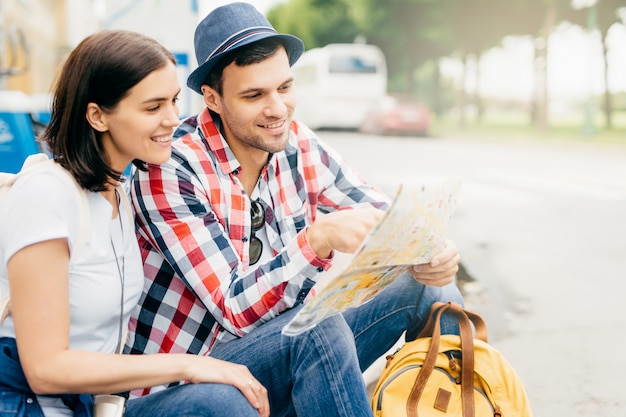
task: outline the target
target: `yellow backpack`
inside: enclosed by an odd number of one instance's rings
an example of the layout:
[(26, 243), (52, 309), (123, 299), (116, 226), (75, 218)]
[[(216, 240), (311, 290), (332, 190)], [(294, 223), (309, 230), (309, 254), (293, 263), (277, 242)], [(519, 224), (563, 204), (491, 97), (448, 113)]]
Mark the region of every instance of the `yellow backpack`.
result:
[[(458, 303), (438, 303), (432, 306), (429, 319), (424, 329), (415, 340), (404, 344), (397, 352), (387, 357), (387, 363), (376, 385), (371, 404), (375, 417), (484, 417), (488, 416), (507, 417), (532, 417), (532, 411), (523, 385), (519, 377), (508, 361), (494, 348), (487, 343), (487, 331), (483, 319), (477, 314), (464, 309)], [(459, 321), (460, 335), (440, 335), (440, 318), (444, 312), (454, 315)], [(472, 329), (472, 322), (475, 330), (475, 338)]]

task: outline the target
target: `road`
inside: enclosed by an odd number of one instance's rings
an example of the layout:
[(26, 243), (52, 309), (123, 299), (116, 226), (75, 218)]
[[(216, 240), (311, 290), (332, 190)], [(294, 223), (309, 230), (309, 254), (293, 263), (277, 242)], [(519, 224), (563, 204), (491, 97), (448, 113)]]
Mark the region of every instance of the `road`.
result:
[(401, 181), (459, 176), (463, 182), (450, 232), (461, 253), (465, 267), (476, 281), (465, 288), (467, 307), (482, 314), (488, 325), (490, 341), (512, 364), (524, 382), (536, 417), (626, 417), (626, 395), (621, 378), (626, 370), (626, 302), (626, 137), (624, 146), (594, 144), (592, 138), (585, 142), (561, 143), (528, 140), (508, 141), (444, 138), (382, 138), (354, 133), (322, 131), (318, 133), (367, 179), (392, 194)]

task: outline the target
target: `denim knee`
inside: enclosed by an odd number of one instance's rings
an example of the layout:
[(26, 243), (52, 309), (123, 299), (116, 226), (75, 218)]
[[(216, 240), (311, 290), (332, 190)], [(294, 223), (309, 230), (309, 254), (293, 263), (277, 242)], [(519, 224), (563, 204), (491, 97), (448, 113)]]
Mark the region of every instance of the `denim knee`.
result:
[(296, 336), (288, 338), (292, 344), (291, 354), (293, 360), (295, 355), (305, 356), (307, 361), (316, 361), (326, 356), (319, 356), (324, 354), (328, 357), (335, 357), (340, 361), (356, 358), (356, 350), (354, 342), (354, 335), (342, 315), (336, 314), (324, 320), (311, 329)]

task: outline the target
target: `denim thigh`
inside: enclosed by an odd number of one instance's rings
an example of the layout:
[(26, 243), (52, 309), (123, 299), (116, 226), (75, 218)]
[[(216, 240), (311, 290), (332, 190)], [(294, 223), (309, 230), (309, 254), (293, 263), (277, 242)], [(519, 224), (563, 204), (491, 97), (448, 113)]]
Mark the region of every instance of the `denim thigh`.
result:
[(258, 417), (258, 412), (235, 386), (223, 384), (203, 383), (201, 384), (186, 384), (173, 387), (150, 394), (146, 396), (130, 399), (127, 404), (126, 417), (224, 417), (228, 416), (247, 417)]
[[(406, 340), (413, 340), (423, 328), (427, 320), (430, 309), (433, 303), (439, 301), (444, 302), (453, 301), (463, 305), (463, 299), (459, 290), (454, 282), (443, 287), (426, 286), (417, 282), (412, 276), (407, 273), (399, 277), (369, 302), (343, 313), (344, 318), (353, 331), (361, 368), (365, 370), (376, 360), (393, 346), (406, 331)], [(455, 318), (443, 315), (441, 325), (441, 334), (458, 334), (458, 325)]]

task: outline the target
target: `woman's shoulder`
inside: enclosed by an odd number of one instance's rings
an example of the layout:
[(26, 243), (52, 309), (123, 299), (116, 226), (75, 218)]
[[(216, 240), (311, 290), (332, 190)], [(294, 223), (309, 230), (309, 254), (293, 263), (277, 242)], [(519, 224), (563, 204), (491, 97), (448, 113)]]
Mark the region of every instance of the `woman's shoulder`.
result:
[(0, 206), (0, 243), (5, 253), (9, 255), (30, 244), (47, 240), (66, 237), (72, 239), (79, 227), (81, 210), (77, 202), (76, 191), (61, 178), (48, 172), (38, 171), (22, 175), (17, 179), (7, 194)]
[(78, 185), (73, 185), (68, 179), (64, 179), (59, 173), (54, 170), (42, 170), (22, 175), (16, 180), (7, 196), (7, 201), (11, 202), (28, 201), (38, 201), (49, 204), (71, 204), (72, 200), (70, 197), (77, 195)]
[(67, 173), (60, 174), (54, 170), (36, 170), (19, 176), (5, 196), (0, 206), (0, 215), (4, 220), (0, 221), (4, 226), (6, 221), (21, 223), (28, 223), (31, 218), (34, 223), (45, 221), (53, 222), (74, 223), (80, 222), (81, 213), (86, 213), (90, 212), (89, 192), (80, 188)]

